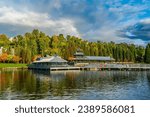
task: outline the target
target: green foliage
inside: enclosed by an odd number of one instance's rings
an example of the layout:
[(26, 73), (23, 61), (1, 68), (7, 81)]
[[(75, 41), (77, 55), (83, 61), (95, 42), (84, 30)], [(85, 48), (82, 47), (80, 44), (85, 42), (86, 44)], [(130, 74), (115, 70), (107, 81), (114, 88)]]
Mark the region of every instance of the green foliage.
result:
[(150, 63), (150, 43), (148, 44), (147, 44), (145, 52), (145, 61), (146, 63)]
[(23, 68), (27, 67), (27, 64), (22, 64), (10, 63), (0, 63), (0, 68), (15, 67), (21, 67), (19, 68), (25, 67)]
[[(130, 44), (124, 43), (116, 44), (113, 42), (107, 42), (109, 43), (99, 41), (95, 42), (91, 42), (74, 36), (67, 35), (65, 38), (63, 34), (55, 35), (51, 36), (51, 37), (42, 32), (37, 29), (35, 29), (30, 33), (28, 32), (23, 35), (18, 35), (14, 38), (12, 42), (10, 42), (7, 36), (3, 34), (4, 35), (0, 35), (0, 46), (5, 46), (6, 50), (6, 53), (10, 54), (11, 48), (15, 48), (15, 55), (21, 58), (20, 62), (23, 63), (29, 63), (33, 61), (36, 56), (40, 56), (51, 55), (57, 54), (66, 59), (73, 56), (77, 49), (79, 48), (83, 51), (85, 55), (90, 56), (109, 56), (114, 58), (116, 62), (145, 62), (149, 63), (150, 55), (150, 48), (148, 44), (146, 48), (146, 50), (144, 47), (140, 46), (135, 46), (134, 44)], [(8, 60), (10, 60), (12, 56), (8, 56)]]
[(10, 43), (10, 41), (8, 37), (4, 34), (0, 34), (0, 47), (4, 46), (2, 47), (8, 47), (8, 46)]

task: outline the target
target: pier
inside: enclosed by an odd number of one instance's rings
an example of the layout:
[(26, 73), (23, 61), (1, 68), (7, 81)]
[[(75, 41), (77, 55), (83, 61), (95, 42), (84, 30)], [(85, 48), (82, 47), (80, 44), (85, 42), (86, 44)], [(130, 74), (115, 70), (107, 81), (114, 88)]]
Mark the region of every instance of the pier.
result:
[(89, 65), (82, 67), (82, 69), (89, 70), (150, 70), (150, 64), (89, 64)]
[(96, 64), (90, 64), (83, 66), (77, 67), (79, 66), (62, 66), (64, 67), (59, 66), (55, 67), (55, 66), (51, 67), (47, 67), (41, 66), (35, 67), (32, 69), (46, 70), (44, 69), (52, 71), (67, 70), (89, 70), (93, 71), (98, 70), (96, 71), (109, 70), (123, 70), (121, 71), (126, 70), (126, 71), (131, 70), (150, 70), (150, 64), (98, 64), (94, 63)]
[(64, 70), (81, 70), (81, 67), (51, 67), (50, 70), (51, 71)]

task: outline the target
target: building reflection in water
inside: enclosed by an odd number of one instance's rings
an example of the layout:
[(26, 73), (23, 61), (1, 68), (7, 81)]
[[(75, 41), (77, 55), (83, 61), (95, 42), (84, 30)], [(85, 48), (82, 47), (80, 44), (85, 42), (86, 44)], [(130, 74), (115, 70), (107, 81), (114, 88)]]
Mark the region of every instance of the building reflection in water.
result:
[[(104, 99), (118, 99), (128, 99), (126, 95), (130, 96), (129, 98), (135, 98), (137, 97), (133, 97), (132, 93), (137, 93), (133, 91), (140, 90), (137, 88), (141, 87), (143, 92), (144, 88), (145, 83), (142, 81), (147, 78), (149, 82), (147, 83), (150, 87), (150, 73), (145, 71), (146, 72), (130, 71), (51, 71), (53, 72), (42, 70), (44, 71), (34, 70), (1, 70), (0, 73), (0, 99)], [(121, 92), (125, 94), (122, 96)]]

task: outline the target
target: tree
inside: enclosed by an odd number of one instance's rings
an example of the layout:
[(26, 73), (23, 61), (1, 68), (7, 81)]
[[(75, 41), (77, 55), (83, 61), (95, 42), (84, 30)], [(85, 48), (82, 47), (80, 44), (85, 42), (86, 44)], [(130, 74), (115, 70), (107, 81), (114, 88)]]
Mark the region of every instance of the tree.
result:
[(144, 62), (144, 60), (145, 48), (143, 46), (140, 46), (136, 47), (136, 61), (139, 62)]
[(7, 62), (8, 54), (6, 53), (2, 54), (0, 57), (0, 61), (4, 63), (5, 62)]
[[(35, 29), (31, 32), (28, 32), (23, 35), (18, 35), (10, 42), (7, 36), (8, 35), (2, 34), (0, 36), (0, 47), (3, 46), (3, 52), (7, 53), (8, 55), (11, 53), (11, 49), (14, 48), (15, 52), (15, 56), (17, 56), (22, 60), (18, 61), (24, 63), (29, 63), (34, 60), (35, 60), (36, 56), (54, 55), (56, 53), (65, 59), (69, 59), (67, 58), (72, 57), (78, 48), (82, 49), (85, 55), (90, 56), (109, 56), (115, 58), (116, 62), (144, 62), (149, 63), (149, 49), (149, 45), (148, 44), (145, 50), (145, 48), (141, 46), (137, 46), (133, 44), (122, 43), (118, 44), (117, 44), (113, 42), (105, 42), (99, 41), (95, 42), (91, 42), (74, 36), (68, 35), (65, 38), (63, 34), (49, 36), (47, 35), (43, 32), (38, 30), (39, 29)], [(3, 54), (1, 58), (1, 62), (11, 62), (12, 56), (5, 57), (7, 56)]]
[(8, 37), (4, 34), (0, 34), (0, 47), (3, 46), (8, 46), (10, 43), (10, 41)]
[(22, 59), (18, 56), (13, 56), (12, 62), (13, 61), (15, 63), (20, 63), (18, 62)]
[(147, 44), (145, 52), (145, 61), (146, 63), (150, 63), (150, 43), (148, 44)]
[(13, 56), (12, 55), (8, 55), (7, 58), (7, 62), (9, 63), (13, 62)]

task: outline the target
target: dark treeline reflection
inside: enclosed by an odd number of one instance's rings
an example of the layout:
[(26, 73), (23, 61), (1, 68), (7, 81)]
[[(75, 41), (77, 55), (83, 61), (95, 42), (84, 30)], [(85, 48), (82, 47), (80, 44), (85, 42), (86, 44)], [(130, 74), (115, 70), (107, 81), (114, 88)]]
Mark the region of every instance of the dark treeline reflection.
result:
[(51, 71), (53, 72), (47, 71), (43, 71), (35, 70), (37, 71), (29, 70), (1, 70), (0, 73), (0, 99), (150, 99), (150, 72), (148, 71)]

